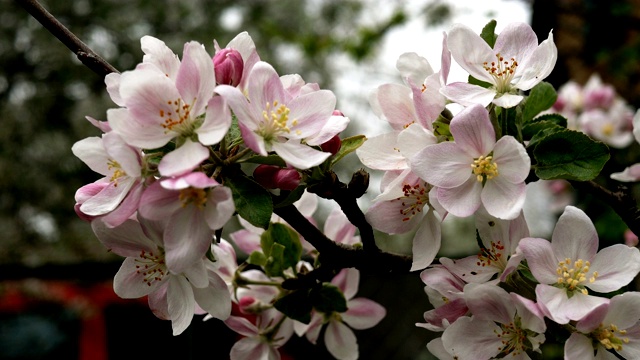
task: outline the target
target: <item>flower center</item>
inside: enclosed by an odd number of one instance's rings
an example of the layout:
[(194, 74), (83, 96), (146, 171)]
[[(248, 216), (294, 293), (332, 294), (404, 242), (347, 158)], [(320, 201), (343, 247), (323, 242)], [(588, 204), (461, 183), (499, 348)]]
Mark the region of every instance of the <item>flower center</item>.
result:
[(622, 344), (626, 344), (629, 343), (629, 339), (625, 337), (618, 337), (626, 335), (627, 331), (625, 330), (619, 330), (616, 325), (612, 324), (606, 327), (602, 324), (600, 324), (599, 328), (592, 332), (592, 337), (601, 344), (608, 350), (613, 350), (618, 351), (622, 350)]
[(277, 103), (279, 102), (275, 100), (272, 104), (267, 103), (262, 113), (263, 117), (263, 122), (259, 130), (259, 134), (267, 141), (270, 141), (277, 137), (291, 132), (289, 125), (296, 126), (299, 122), (294, 118), (290, 123), (289, 120), (290, 109), (286, 105)]
[(134, 261), (136, 265), (137, 273), (141, 274), (144, 276), (143, 280), (146, 285), (151, 286), (153, 282), (160, 281), (168, 274), (167, 268), (164, 259), (164, 254), (161, 250), (159, 255), (155, 255), (151, 252), (146, 252), (142, 250), (139, 256)]
[[(174, 131), (183, 135), (190, 135), (194, 129), (194, 124), (191, 120), (191, 105), (187, 104), (180, 98), (173, 101), (168, 101), (167, 104), (171, 110), (166, 111), (163, 109), (159, 109), (159, 115), (163, 120), (162, 127), (166, 129), (165, 133), (169, 131)], [(192, 103), (195, 103), (195, 97)]]
[(122, 169), (120, 164), (116, 161), (112, 159), (109, 159), (107, 163), (108, 169), (109, 170), (113, 170), (113, 173), (110, 179), (110, 182), (114, 182), (114, 186), (116, 186), (117, 188), (118, 182), (117, 184), (117, 179), (124, 176), (127, 176), (126, 172)]
[(607, 137), (612, 135), (614, 131), (614, 127), (611, 123), (607, 123), (602, 126), (601, 130), (604, 135), (607, 136)]
[[(574, 262), (572, 267), (571, 258), (566, 258), (565, 260), (558, 263), (557, 274), (558, 275), (557, 284), (566, 288), (570, 291), (579, 291), (586, 295), (588, 292), (583, 283), (587, 280), (586, 276), (590, 269), (590, 262), (579, 259)], [(598, 276), (598, 272), (596, 270), (589, 279), (589, 283), (593, 283)]]
[(492, 240), (490, 248), (482, 248), (479, 253), (478, 256), (477, 266), (485, 267), (490, 266), (498, 267), (502, 269), (506, 267), (505, 259), (503, 257), (504, 245), (501, 244), (501, 240), (496, 243), (495, 244)]
[(425, 183), (420, 182), (412, 186), (409, 184), (404, 184), (402, 189), (404, 194), (395, 201), (401, 201), (401, 206), (400, 213), (404, 216), (401, 220), (405, 222), (411, 220), (412, 217), (421, 212), (424, 206), (429, 203), (429, 185)]
[(207, 200), (207, 192), (203, 189), (190, 187), (185, 189), (180, 190), (179, 198), (182, 203), (183, 208), (192, 203), (199, 209), (202, 210), (206, 204)]
[(488, 179), (492, 179), (498, 175), (498, 164), (494, 163), (491, 155), (485, 156), (481, 156), (474, 160), (473, 164), (471, 164), (472, 172), (476, 177), (478, 182), (484, 182)]
[(501, 340), (502, 345), (499, 349), (501, 354), (510, 355), (514, 357), (526, 351), (527, 345), (527, 331), (521, 328), (520, 324), (520, 319), (516, 315), (515, 323), (513, 322), (506, 324), (500, 324), (501, 332), (494, 331)]
[(506, 60), (500, 53), (496, 54), (497, 61), (492, 61), (491, 63), (485, 62), (483, 63), (483, 67), (493, 78), (497, 93), (505, 93), (509, 91), (511, 87), (511, 82), (514, 76), (518, 63), (513, 57), (508, 60)]

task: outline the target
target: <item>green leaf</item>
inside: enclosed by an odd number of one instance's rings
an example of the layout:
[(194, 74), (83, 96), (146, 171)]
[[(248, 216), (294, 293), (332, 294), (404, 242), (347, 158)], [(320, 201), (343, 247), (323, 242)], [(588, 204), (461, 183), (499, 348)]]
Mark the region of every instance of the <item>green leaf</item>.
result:
[[(557, 122), (552, 119), (547, 120), (543, 120), (539, 121), (537, 120), (534, 122), (524, 125), (522, 129), (522, 134), (524, 139), (527, 140), (531, 139), (537, 134), (541, 131), (550, 130), (554, 130), (551, 132), (555, 132), (565, 130), (565, 127), (559, 126)], [(548, 136), (551, 133), (547, 133)]]
[(231, 189), (236, 210), (238, 214), (252, 225), (266, 229), (268, 227), (273, 210), (273, 205), (270, 193), (260, 185), (240, 172), (234, 173), (230, 176), (223, 176), (223, 184)]
[(357, 135), (351, 137), (345, 138), (341, 140), (341, 146), (339, 151), (332, 157), (331, 161), (331, 165), (335, 164), (339, 161), (345, 156), (354, 151), (362, 145), (367, 139), (364, 135)]
[(453, 137), (450, 132), (450, 125), (437, 120), (431, 125), (433, 125), (433, 129), (434, 135), (440, 139), (445, 139), (448, 141), (452, 141)]
[(533, 153), (536, 162), (535, 171), (536, 175), (541, 179), (564, 179), (582, 181), (593, 180), (600, 172), (610, 156), (608, 147), (604, 143), (593, 140), (586, 135), (580, 132), (569, 130), (564, 130), (555, 132), (541, 139), (535, 147)]
[(311, 317), (312, 305), (309, 296), (309, 289), (301, 289), (289, 293), (282, 296), (277, 299), (274, 304), (274, 307), (288, 317), (306, 324), (310, 324)]
[(485, 25), (481, 32), (480, 37), (486, 41), (488, 45), (492, 48), (494, 47), (497, 36), (495, 33), (495, 29), (498, 22), (494, 19)]
[(264, 266), (266, 264), (267, 260), (267, 259), (263, 253), (259, 251), (253, 251), (247, 260), (247, 263), (254, 265), (260, 266)]
[(268, 253), (264, 269), (267, 276), (272, 277), (282, 276), (284, 271), (287, 267), (284, 264), (284, 257), (285, 247), (278, 243), (272, 243), (269, 249), (264, 252)]
[(547, 121), (555, 123), (555, 124), (564, 128), (567, 128), (568, 122), (567, 118), (559, 114), (555, 113), (550, 113), (552, 114), (547, 114), (541, 115), (533, 119), (531, 123), (535, 123), (541, 121)]
[(333, 312), (347, 312), (347, 303), (343, 294), (339, 288), (329, 283), (324, 283), (322, 287), (311, 289), (310, 295), (312, 304), (315, 309), (326, 314), (330, 314)]
[(285, 161), (277, 155), (271, 155), (265, 156), (257, 155), (249, 158), (245, 160), (245, 162), (259, 164), (271, 165), (275, 165), (281, 167), (286, 167), (287, 165)]
[(524, 106), (523, 115), (523, 121), (525, 124), (531, 121), (537, 115), (541, 112), (550, 108), (557, 100), (557, 94), (553, 86), (546, 82), (541, 82), (532, 88)]
[(268, 259), (272, 258), (277, 264), (272, 265), (274, 269), (280, 268), (284, 270), (290, 267), (294, 267), (299, 261), (302, 254), (302, 247), (298, 233), (286, 225), (279, 223), (271, 223), (267, 231), (263, 232), (261, 236), (261, 246), (265, 255)]

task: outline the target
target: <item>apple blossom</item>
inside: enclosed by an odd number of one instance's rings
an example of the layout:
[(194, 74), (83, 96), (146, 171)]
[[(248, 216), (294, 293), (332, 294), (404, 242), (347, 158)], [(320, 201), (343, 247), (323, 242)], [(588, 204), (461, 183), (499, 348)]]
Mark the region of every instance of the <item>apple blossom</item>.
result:
[(491, 85), (487, 88), (472, 84), (458, 82), (450, 84), (440, 91), (451, 100), (465, 106), (476, 104), (486, 106), (491, 103), (504, 108), (514, 107), (522, 101), (523, 95), (517, 94), (519, 90), (529, 90), (546, 78), (554, 68), (557, 58), (557, 49), (553, 41), (553, 36), (550, 31), (548, 38), (538, 45), (537, 37), (530, 25), (523, 23), (509, 23), (497, 37), (493, 49), (478, 35), (471, 29), (461, 24), (455, 24), (448, 34), (447, 44), (455, 61), (472, 76)]
[(544, 334), (546, 327), (542, 313), (535, 303), (514, 293), (510, 293), (499, 287), (487, 284), (467, 284), (464, 289), (464, 296), (473, 317), (460, 317), (443, 332), (442, 339), (443, 346), (455, 359), (464, 360), (478, 360), (491, 359), (497, 357), (506, 357), (516, 359), (530, 359), (526, 351), (539, 351), (539, 347), (545, 340)]
[(114, 292), (122, 298), (137, 298), (148, 295), (150, 308), (157, 317), (171, 321), (174, 335), (182, 333), (189, 325), (196, 310), (196, 305), (218, 319), (227, 319), (231, 310), (231, 299), (225, 282), (213, 271), (207, 269), (207, 259), (203, 257), (182, 266), (182, 272), (175, 272), (167, 267), (163, 234), (168, 224), (164, 221), (151, 221), (138, 216), (138, 221), (128, 220), (111, 229), (98, 218), (92, 222), (93, 231), (101, 242), (109, 249), (115, 253), (126, 258), (114, 279)]
[(568, 206), (560, 217), (553, 232), (551, 242), (538, 238), (526, 238), (521, 240), (519, 246), (524, 254), (531, 272), (540, 283), (536, 287), (536, 294), (539, 306), (546, 316), (561, 324), (565, 324), (572, 320), (580, 320), (596, 307), (607, 302), (606, 298), (590, 295), (588, 289), (602, 293), (615, 291), (628, 284), (640, 271), (640, 250), (621, 244), (613, 245), (598, 251), (598, 238), (594, 225), (584, 212), (572, 206)]
[(524, 147), (512, 136), (504, 136), (497, 141), (487, 110), (483, 106), (475, 104), (466, 108), (456, 115), (451, 122), (450, 130), (455, 142), (446, 142), (427, 146), (412, 157), (410, 162), (412, 171), (425, 181), (436, 187), (437, 199), (445, 210), (456, 216), (465, 217), (473, 214), (482, 204), (490, 215), (503, 219), (515, 219), (519, 214), (525, 199), (525, 180), (529, 173), (531, 161)]
[(199, 172), (194, 172), (174, 178), (161, 179), (147, 188), (141, 198), (139, 211), (143, 216), (152, 220), (160, 220), (164, 219), (168, 222), (164, 236), (167, 265), (171, 270), (180, 272), (188, 263), (196, 260), (204, 255), (210, 247), (214, 231), (223, 227), (233, 214), (235, 209), (230, 189), (220, 185), (214, 180)]
[(463, 289), (465, 285), (464, 281), (452, 273), (442, 265), (434, 265), (421, 272), (420, 277), (425, 284), (425, 290), (430, 302), (435, 308), (424, 313), (424, 318), (427, 323), (416, 323), (416, 326), (425, 328), (431, 331), (444, 331), (447, 327), (461, 316), (465, 316), (468, 312), (468, 308), (464, 299)]
[(577, 322), (575, 326), (577, 331), (571, 334), (565, 345), (565, 359), (571, 360), (610, 359), (617, 359), (618, 357), (610, 353), (611, 350), (625, 359), (635, 359), (640, 358), (640, 306), (640, 292), (628, 292), (612, 297), (609, 302), (598, 306)]
[(229, 355), (231, 360), (280, 360), (280, 355), (277, 349), (286, 343), (293, 334), (293, 321), (274, 309), (270, 309), (262, 312), (257, 316), (255, 324), (242, 317), (232, 316), (225, 320), (225, 324), (234, 331), (245, 337), (234, 344)]
[[(331, 154), (320, 151), (301, 143), (302, 139), (313, 136), (320, 132), (330, 118), (335, 107), (335, 96), (329, 90), (321, 90), (302, 93), (297, 96), (292, 96), (290, 92), (285, 90), (283, 83), (272, 66), (264, 62), (258, 62), (253, 68), (249, 76), (247, 92), (247, 97), (237, 88), (226, 85), (220, 85), (215, 89), (227, 102), (237, 117), (245, 144), (255, 152), (264, 156), (273, 151), (289, 164), (299, 169), (306, 169), (318, 165), (328, 158)], [(331, 133), (330, 138), (335, 135)]]

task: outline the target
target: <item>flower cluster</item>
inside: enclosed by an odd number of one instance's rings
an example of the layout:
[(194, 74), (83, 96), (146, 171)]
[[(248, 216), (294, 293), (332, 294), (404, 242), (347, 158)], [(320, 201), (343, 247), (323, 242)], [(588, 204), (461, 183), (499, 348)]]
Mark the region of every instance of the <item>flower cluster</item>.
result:
[[(361, 269), (419, 271), (434, 309), (427, 311), (420, 326), (443, 334), (427, 346), (440, 359), (530, 358), (528, 353), (539, 351), (551, 327), (566, 331), (566, 358), (604, 357), (611, 352), (633, 359), (640, 351), (638, 293), (605, 296), (626, 286), (640, 271), (640, 250), (619, 243), (598, 251), (598, 238), (592, 222), (581, 210), (568, 206), (558, 221), (550, 241), (531, 237), (522, 211), (526, 198), (526, 183), (540, 179), (590, 180), (598, 175), (609, 155), (607, 146), (569, 128), (564, 117), (547, 113), (556, 92), (544, 81), (555, 65), (557, 54), (552, 32), (541, 44), (528, 24), (509, 24), (496, 36), (494, 21), (479, 35), (462, 24), (443, 34), (440, 71), (435, 72), (426, 59), (415, 53), (402, 53), (396, 64), (402, 83), (381, 85), (369, 96), (373, 112), (391, 126), (392, 131), (367, 140), (364, 136), (340, 137), (350, 121), (336, 108), (335, 94), (295, 75), (280, 76), (270, 63), (261, 61), (250, 35), (242, 32), (223, 49), (215, 40), (213, 56), (198, 42), (185, 43), (181, 59), (158, 38), (142, 37), (143, 61), (130, 71), (109, 74), (104, 81), (117, 108), (107, 110), (107, 122), (88, 118), (104, 134), (78, 141), (71, 150), (102, 178), (79, 189), (76, 194), (76, 213), (90, 223), (97, 237), (109, 250), (126, 258), (114, 279), (114, 291), (123, 298), (148, 297), (150, 310), (160, 319), (171, 320), (174, 336), (183, 332), (197, 314), (224, 321), (229, 328), (244, 337), (231, 348), (231, 359), (280, 359), (279, 349), (295, 334), (315, 344), (321, 335), (328, 351), (337, 359), (358, 359), (357, 330), (373, 327), (387, 314), (383, 307), (370, 299), (356, 297)], [(442, 223), (448, 215), (475, 218), (480, 253), (460, 259), (436, 258), (441, 246)], [(332, 167), (354, 150), (364, 165), (383, 172), (380, 193), (363, 213), (356, 202), (368, 186), (368, 172), (357, 171), (348, 185), (341, 183)], [(412, 235), (411, 260), (377, 250), (373, 231)], [(615, 95), (595, 82), (585, 87), (585, 103), (598, 109), (616, 106)], [(614, 144), (629, 144), (619, 138), (616, 125), (604, 125), (583, 116), (584, 129), (612, 130), (606, 137)], [(320, 227), (314, 217), (319, 195), (338, 203)], [(469, 83), (448, 83), (452, 58), (470, 74)], [(568, 111), (575, 104), (562, 95), (555, 108)], [(453, 102), (464, 108), (454, 115), (447, 106)], [(233, 244), (222, 239), (223, 229), (227, 231)]]

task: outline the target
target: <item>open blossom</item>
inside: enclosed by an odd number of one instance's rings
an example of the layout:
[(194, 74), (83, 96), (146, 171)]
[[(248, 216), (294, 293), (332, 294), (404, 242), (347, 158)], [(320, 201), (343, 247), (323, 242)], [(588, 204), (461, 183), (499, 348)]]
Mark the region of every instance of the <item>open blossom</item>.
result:
[(230, 189), (219, 184), (214, 180), (199, 172), (194, 172), (177, 177), (159, 180), (146, 189), (141, 199), (139, 211), (144, 217), (154, 220), (165, 220), (169, 223), (165, 229), (164, 237), (167, 265), (171, 270), (179, 272), (192, 261), (196, 260), (205, 255), (211, 245), (211, 241), (215, 230), (222, 228), (234, 213), (235, 208)]
[(554, 68), (557, 58), (557, 49), (553, 41), (553, 37), (551, 31), (548, 38), (538, 45), (537, 35), (527, 23), (509, 23), (498, 36), (494, 45), (493, 49), (478, 35), (471, 29), (461, 24), (455, 24), (448, 34), (447, 44), (455, 61), (472, 76), (491, 85), (487, 88), (472, 84), (457, 82), (448, 85), (440, 91), (449, 99), (465, 106), (476, 104), (486, 106), (492, 102), (496, 105), (506, 108), (514, 107), (522, 101), (523, 95), (517, 94), (519, 90), (529, 90), (546, 78)]
[(476, 214), (476, 227), (482, 243), (482, 248), (478, 254), (457, 260), (441, 257), (440, 262), (450, 271), (467, 282), (482, 283), (490, 280), (497, 275), (497, 280), (503, 282), (507, 281), (507, 276), (514, 272), (523, 258), (523, 254), (517, 249), (520, 240), (529, 236), (529, 231), (523, 212), (515, 220), (503, 220), (492, 217), (482, 208)]
[(546, 327), (542, 313), (536, 304), (532, 301), (514, 293), (510, 293), (497, 286), (486, 284), (467, 284), (464, 289), (464, 296), (473, 317), (460, 317), (443, 332), (442, 343), (445, 350), (459, 360), (489, 360), (497, 357), (522, 360), (531, 358), (525, 352), (530, 351), (539, 351), (539, 347), (545, 340), (544, 334)]
[(620, 358), (608, 351), (613, 351), (625, 359), (640, 359), (640, 305), (640, 292), (628, 292), (613, 297), (610, 301), (597, 307), (576, 323), (576, 330), (565, 343), (565, 359), (569, 360), (614, 359)]
[(225, 320), (225, 324), (234, 331), (245, 337), (234, 344), (229, 355), (231, 360), (278, 360), (281, 358), (277, 349), (286, 343), (293, 334), (293, 321), (283, 314), (272, 308), (264, 311), (257, 316), (254, 324), (244, 317), (232, 316)]
[(224, 320), (231, 314), (231, 298), (225, 282), (215, 272), (208, 269), (206, 263), (210, 261), (203, 257), (191, 262), (180, 273), (169, 270), (166, 263), (163, 234), (167, 225), (165, 221), (150, 221), (139, 216), (138, 221), (128, 220), (116, 227), (109, 228), (99, 218), (92, 222), (93, 231), (101, 242), (109, 249), (115, 253), (126, 258), (114, 279), (114, 292), (122, 298), (137, 298), (149, 295), (149, 305), (154, 314), (161, 319), (171, 320), (174, 335), (180, 335), (189, 325), (194, 315), (199, 308), (204, 310), (214, 317)]
[(424, 318), (427, 323), (416, 323), (416, 326), (422, 327), (432, 331), (443, 331), (452, 323), (460, 317), (464, 316), (469, 312), (464, 297), (463, 289), (466, 283), (442, 265), (434, 265), (421, 272), (420, 278), (426, 285), (424, 289), (434, 309), (424, 312)]
[(633, 111), (625, 101), (621, 99), (616, 99), (610, 107), (605, 110), (598, 108), (583, 112), (578, 118), (578, 123), (582, 131), (597, 140), (599, 140), (614, 148), (623, 148), (628, 146), (633, 142), (634, 138), (632, 131), (632, 124), (634, 115)]
[(444, 209), (456, 216), (464, 217), (472, 215), (482, 204), (490, 215), (503, 219), (514, 219), (519, 215), (525, 200), (525, 180), (530, 170), (530, 159), (523, 145), (511, 136), (504, 136), (497, 141), (487, 110), (482, 105), (473, 105), (464, 109), (453, 118), (450, 125), (450, 131), (454, 138), (454, 142), (446, 142), (427, 146), (411, 158), (411, 170), (428, 183), (436, 187), (437, 199)]
[(342, 313), (322, 314), (315, 311), (309, 324), (295, 329), (298, 334), (304, 333), (307, 338), (311, 343), (315, 344), (323, 325), (327, 324), (324, 336), (324, 343), (331, 355), (340, 360), (354, 360), (358, 358), (358, 347), (356, 337), (351, 328), (360, 330), (370, 328), (379, 323), (386, 314), (385, 308), (371, 300), (364, 298), (353, 298), (358, 291), (359, 275), (359, 270), (352, 268), (340, 270), (331, 283), (339, 288), (347, 301), (347, 311)]
[(97, 216), (102, 216), (103, 220), (110, 226), (116, 226), (121, 224), (136, 212), (143, 191), (142, 166), (142, 153), (139, 149), (129, 146), (116, 133), (108, 132), (100, 137), (90, 137), (76, 142), (72, 148), (73, 153), (90, 167), (94, 171), (106, 176), (93, 183), (84, 186), (76, 192), (77, 208), (78, 214), (90, 220)]
[(376, 229), (391, 234), (397, 234), (406, 233), (417, 228), (412, 241), (412, 262), (411, 271), (423, 269), (432, 262), (440, 248), (441, 240), (441, 217), (435, 210), (437, 206), (441, 213), (445, 213), (432, 198), (433, 193), (432, 186), (421, 179), (408, 169), (399, 174), (390, 172), (386, 174), (397, 176), (382, 189), (382, 193), (375, 198), (366, 213), (366, 219)]
[[(238, 89), (227, 85), (220, 85), (215, 89), (227, 102), (237, 117), (242, 135), (246, 145), (258, 154), (267, 156), (269, 152), (273, 151), (289, 164), (299, 169), (306, 169), (318, 165), (328, 158), (331, 154), (316, 150), (300, 141), (318, 134), (323, 128), (331, 116), (335, 108), (336, 99), (332, 91), (322, 90), (305, 92), (295, 95), (286, 90), (282, 81), (272, 66), (264, 62), (258, 62), (253, 68), (250, 74), (246, 91), (247, 96)], [(329, 139), (336, 134), (330, 134)]]
[[(231, 115), (223, 99), (214, 95), (215, 79), (213, 62), (202, 46), (196, 42), (185, 43), (183, 59), (177, 63), (175, 56), (168, 48), (160, 52), (165, 43), (159, 44), (154, 43), (154, 51), (145, 62), (132, 71), (124, 72), (119, 76), (117, 86), (117, 102), (122, 108), (108, 110), (107, 115), (109, 126), (129, 144), (140, 148), (151, 149), (162, 147), (174, 138), (178, 138), (177, 148), (164, 156), (158, 166), (161, 175), (168, 176), (178, 175), (192, 170), (208, 157), (209, 153), (205, 145), (212, 145), (217, 143), (223, 138), (231, 124)], [(149, 42), (149, 38), (145, 37), (142, 43)]]
[(571, 320), (579, 320), (598, 306), (608, 302), (608, 299), (591, 295), (588, 289), (602, 293), (612, 292), (628, 284), (640, 271), (640, 250), (621, 244), (613, 245), (598, 251), (598, 237), (594, 226), (586, 214), (579, 209), (568, 205), (557, 223), (552, 235), (552, 241), (536, 238), (526, 238), (521, 240), (519, 245), (535, 278), (540, 282), (536, 288), (538, 303), (546, 316), (561, 324), (567, 323)]

